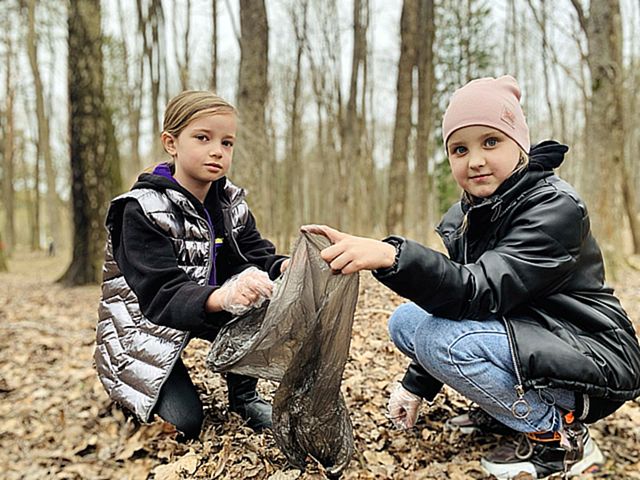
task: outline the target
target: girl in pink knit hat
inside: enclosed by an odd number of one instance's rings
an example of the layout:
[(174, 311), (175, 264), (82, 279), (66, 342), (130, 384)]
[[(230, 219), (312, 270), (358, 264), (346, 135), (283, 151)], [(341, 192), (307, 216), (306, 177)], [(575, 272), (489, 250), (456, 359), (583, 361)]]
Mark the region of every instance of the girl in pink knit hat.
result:
[(473, 80), (454, 93), (443, 119), (443, 139), (453, 177), (463, 190), (462, 198), (448, 210), (437, 229), (450, 256), (399, 236), (389, 236), (381, 241), (349, 235), (326, 226), (309, 225), (302, 230), (327, 236), (334, 243), (321, 253), (333, 270), (346, 274), (371, 269), (375, 278), (411, 302), (398, 307), (389, 320), (390, 337), (410, 361), (405, 375), (389, 399), (389, 414), (398, 428), (413, 428), (423, 399), (431, 402), (445, 383), (479, 406), (449, 421), (447, 426), (464, 432), (481, 431), (507, 434), (508, 441), (482, 459), (484, 470), (500, 479), (510, 479), (523, 472), (540, 479), (561, 471), (574, 477), (603, 463), (603, 456), (584, 425), (601, 419), (640, 394), (640, 347), (631, 323), (612, 290), (605, 285), (603, 258), (591, 231), (586, 206), (572, 187), (553, 173), (569, 148), (554, 141), (544, 141), (531, 148), (526, 120), (520, 104), (520, 90), (514, 77), (504, 77)]

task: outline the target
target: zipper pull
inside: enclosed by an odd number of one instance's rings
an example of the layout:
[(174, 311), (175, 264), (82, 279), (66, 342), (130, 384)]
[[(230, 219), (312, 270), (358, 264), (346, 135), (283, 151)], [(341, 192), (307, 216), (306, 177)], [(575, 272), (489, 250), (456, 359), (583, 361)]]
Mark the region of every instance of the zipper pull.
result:
[(528, 417), (532, 410), (532, 408), (528, 402), (524, 397), (524, 390), (523, 385), (519, 384), (514, 386), (518, 399), (512, 404), (511, 411), (515, 418), (520, 419), (524, 419)]

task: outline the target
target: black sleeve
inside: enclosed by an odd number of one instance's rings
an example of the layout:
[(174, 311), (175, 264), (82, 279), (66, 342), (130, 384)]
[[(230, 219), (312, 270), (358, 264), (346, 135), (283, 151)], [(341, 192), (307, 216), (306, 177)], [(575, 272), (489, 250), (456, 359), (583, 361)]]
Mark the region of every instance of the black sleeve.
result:
[(402, 386), (408, 391), (428, 401), (432, 401), (442, 388), (443, 383), (436, 379), (425, 370), (421, 366), (415, 362), (412, 362), (407, 369), (403, 378), (401, 381)]
[(249, 210), (245, 226), (239, 234), (237, 240), (239, 248), (250, 264), (254, 265), (267, 272), (272, 280), (276, 278), (280, 275), (280, 267), (282, 263), (287, 257), (282, 255), (275, 255), (275, 246), (268, 240), (262, 237), (257, 228), (255, 218)]
[(205, 302), (215, 287), (201, 285), (190, 279), (178, 265), (173, 246), (169, 238), (145, 216), (139, 204), (135, 201), (129, 201), (124, 207), (121, 225), (114, 225), (113, 234), (114, 257), (129, 286), (137, 296), (142, 313), (152, 322), (180, 330), (200, 331), (219, 326), (228, 320), (228, 315), (222, 312), (214, 314), (205, 312)]
[(475, 263), (460, 264), (433, 250), (418, 243), (398, 237), (392, 237), (399, 245), (398, 263), (393, 268), (374, 272), (376, 278), (400, 295), (410, 300), (434, 315), (454, 319), (464, 318), (481, 320), (494, 315), (504, 315), (522, 305), (560, 290), (570, 279), (580, 255), (582, 242), (588, 229), (588, 216), (570, 196), (553, 192), (530, 200), (531, 205), (514, 218), (507, 234), (497, 242), (496, 247), (483, 253)]

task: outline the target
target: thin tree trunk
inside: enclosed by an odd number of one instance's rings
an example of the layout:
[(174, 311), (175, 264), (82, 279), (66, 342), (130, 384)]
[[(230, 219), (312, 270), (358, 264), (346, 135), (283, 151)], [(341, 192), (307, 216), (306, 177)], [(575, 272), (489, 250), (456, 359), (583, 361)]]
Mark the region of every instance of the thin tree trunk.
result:
[(129, 71), (131, 60), (126, 32), (126, 20), (124, 9), (123, 0), (118, 0), (118, 14), (123, 38), (122, 41), (122, 57), (123, 67), (125, 74), (124, 82), (128, 86), (126, 94), (127, 98), (126, 106), (128, 126), (128, 133), (130, 148), (130, 157), (122, 166), (123, 173), (127, 180), (127, 184), (133, 181), (142, 168), (139, 145), (140, 133), (142, 86), (144, 73), (143, 68), (144, 58), (142, 54), (135, 64), (138, 68), (132, 79)]
[[(38, 157), (44, 162), (47, 190), (46, 198), (47, 230), (56, 242), (60, 240), (60, 221), (58, 199), (56, 191), (56, 179), (54, 171), (50, 143), (49, 122), (44, 103), (44, 91), (40, 71), (37, 51), (38, 43), (35, 26), (35, 14), (36, 0), (21, 0), (22, 5), (27, 11), (27, 50), (32, 74), (34, 81), (34, 87), (38, 133), (37, 151)], [(36, 242), (39, 246), (39, 237)]]
[(1, 230), (0, 233), (0, 272), (7, 272), (9, 268), (8, 267), (8, 254), (7, 247), (5, 243), (3, 243), (2, 234)]
[(362, 135), (358, 118), (357, 106), (359, 94), (358, 82), (365, 54), (366, 44), (366, 34), (363, 22), (363, 15), (366, 0), (353, 0), (353, 44), (349, 93), (344, 117), (340, 117), (342, 124), (342, 145), (339, 168), (339, 189), (338, 196), (340, 204), (344, 206), (340, 211), (339, 228), (351, 231), (353, 227), (352, 222), (355, 216), (355, 206), (358, 201), (357, 184), (360, 174), (361, 141)]
[[(191, 0), (186, 0), (186, 14), (183, 22), (178, 14), (177, 9), (179, 8), (177, 4), (173, 3), (172, 27), (173, 29), (174, 42), (177, 47), (175, 51), (176, 60), (176, 64), (178, 68), (181, 87), (183, 91), (189, 89), (190, 52), (189, 45), (189, 39), (191, 20)], [(183, 34), (182, 42), (180, 42), (178, 32), (179, 34), (178, 25), (182, 23), (186, 24)]]
[(13, 81), (14, 53), (12, 39), (9, 28), (5, 29), (5, 44), (6, 48), (5, 63), (6, 73), (5, 86), (6, 90), (5, 105), (4, 137), (2, 142), (3, 144), (3, 176), (2, 180), (3, 192), (3, 205), (5, 213), (5, 220), (4, 231), (5, 235), (4, 248), (4, 254), (8, 256), (12, 251), (15, 244), (15, 223), (14, 200), (15, 196), (13, 184), (14, 178), (15, 148), (15, 126), (14, 109), (15, 91)]
[(401, 51), (398, 66), (397, 89), (397, 101), (395, 123), (389, 178), (389, 199), (387, 208), (386, 223), (387, 233), (404, 231), (404, 221), (406, 190), (408, 175), (408, 144), (411, 131), (411, 108), (413, 96), (413, 85), (412, 81), (413, 69), (416, 63), (416, 20), (418, 13), (418, 0), (404, 0), (401, 18)]
[(632, 238), (634, 254), (640, 254), (640, 223), (635, 205), (636, 205), (636, 196), (631, 176), (624, 161), (621, 162), (622, 174), (622, 191), (625, 211), (629, 222)]
[(371, 91), (369, 87), (369, 78), (370, 74), (369, 61), (371, 54), (367, 41), (369, 29), (371, 12), (369, 0), (363, 0), (361, 18), (361, 61), (362, 67), (360, 93), (360, 111), (357, 119), (359, 136), (358, 141), (359, 148), (357, 162), (358, 168), (355, 180), (355, 186), (352, 197), (353, 207), (353, 214), (355, 215), (354, 230), (357, 234), (369, 234), (374, 222), (373, 218), (376, 211), (372, 207), (375, 202), (363, 202), (362, 198), (372, 198), (376, 195), (375, 188), (375, 177), (373, 157), (373, 152), (369, 144), (369, 138), (367, 124), (367, 99)]
[(259, 220), (259, 224), (267, 231), (271, 230), (273, 219), (271, 213), (271, 192), (268, 186), (270, 182), (269, 171), (273, 160), (270, 142), (268, 141), (266, 123), (266, 104), (269, 92), (268, 79), (268, 21), (264, 0), (240, 0), (240, 20), (241, 32), (240, 43), (241, 51), (238, 92), (238, 108), (243, 121), (238, 137), (239, 143), (234, 162), (232, 178), (239, 180), (240, 185), (250, 189), (254, 187), (256, 193), (252, 207)]
[(151, 88), (151, 116), (153, 137), (152, 148), (152, 158), (154, 162), (159, 161), (160, 155), (160, 143), (158, 140), (160, 136), (160, 113), (159, 108), (161, 76), (162, 76), (161, 61), (162, 52), (160, 50), (160, 34), (159, 30), (164, 27), (164, 17), (161, 0), (152, 0), (146, 13), (143, 12), (142, 0), (136, 0), (139, 32), (143, 42), (143, 55), (146, 60)]
[(212, 92), (217, 92), (217, 80), (218, 58), (218, 44), (217, 46), (218, 38), (218, 0), (212, 0), (212, 36), (211, 43), (212, 55), (210, 83), (209, 87)]
[(31, 233), (30, 242), (31, 250), (34, 251), (40, 250), (41, 246), (40, 242), (41, 232), (41, 213), (40, 182), (40, 177), (41, 163), (40, 156), (36, 155), (33, 172), (34, 181), (32, 210), (33, 216), (31, 226)]
[(304, 208), (304, 192), (301, 186), (304, 173), (302, 167), (302, 147), (301, 114), (302, 60), (306, 42), (308, 0), (304, 0), (291, 6), (290, 18), (293, 25), (296, 39), (296, 57), (291, 99), (287, 157), (284, 163), (285, 188), (282, 192), (283, 206), (284, 210), (280, 216), (284, 222), (280, 229), (284, 232), (282, 246), (285, 251), (289, 249), (289, 244), (295, 233), (298, 225), (302, 224), (302, 212)]
[(429, 140), (432, 128), (432, 100), (435, 90), (434, 56), (433, 49), (435, 38), (435, 11), (434, 0), (419, 0), (418, 35), (421, 44), (417, 54), (418, 72), (418, 116), (416, 146), (416, 162), (418, 194), (417, 203), (417, 218), (415, 223), (419, 226), (417, 232), (421, 239), (426, 242), (428, 240), (427, 236), (435, 222), (436, 208), (435, 210), (436, 196), (431, 188), (432, 183), (429, 172), (430, 144)]

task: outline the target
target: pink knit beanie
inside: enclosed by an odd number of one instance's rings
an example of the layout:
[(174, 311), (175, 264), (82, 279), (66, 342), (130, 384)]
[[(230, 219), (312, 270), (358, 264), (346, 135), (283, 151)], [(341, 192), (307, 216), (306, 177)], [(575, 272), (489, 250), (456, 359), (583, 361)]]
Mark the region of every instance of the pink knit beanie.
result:
[(443, 118), (443, 136), (445, 147), (451, 134), (463, 127), (480, 125), (497, 129), (512, 139), (528, 154), (530, 147), (529, 131), (523, 111), (519, 101), (521, 97), (521, 91), (515, 79), (511, 76), (506, 75), (498, 78), (487, 77), (473, 80), (454, 92)]

